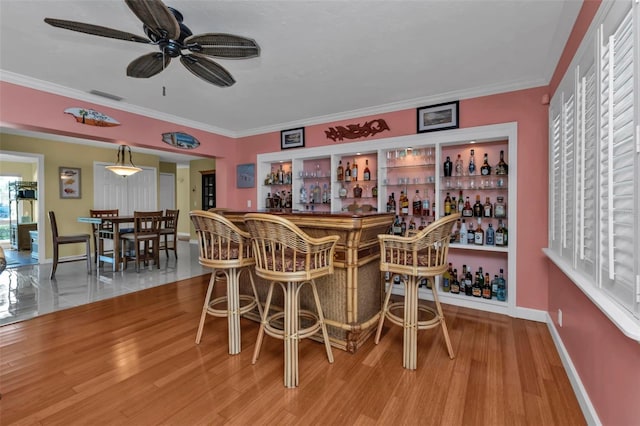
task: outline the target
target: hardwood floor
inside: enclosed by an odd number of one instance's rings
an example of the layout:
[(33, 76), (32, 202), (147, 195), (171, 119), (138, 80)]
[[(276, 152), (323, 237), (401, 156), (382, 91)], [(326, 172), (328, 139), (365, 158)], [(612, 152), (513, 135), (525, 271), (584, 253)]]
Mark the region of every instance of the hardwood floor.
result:
[(255, 322), (242, 319), (242, 353), (233, 357), (227, 354), (227, 320), (208, 317), (200, 346), (194, 343), (199, 317), (208, 279), (207, 275), (41, 316), (37, 318), (0, 327), (0, 424), (115, 424), (138, 425), (163, 424), (181, 425), (202, 424), (350, 424), (517, 425), (522, 424), (577, 425), (586, 424), (546, 325), (463, 308), (444, 306), (456, 358), (450, 361), (439, 329), (421, 331), (418, 336), (418, 370), (410, 371), (402, 369), (402, 328), (386, 323), (380, 345), (373, 345), (373, 336), (355, 355), (334, 349), (335, 364), (328, 364), (322, 344), (306, 339), (300, 343), (300, 388), (287, 390), (283, 385), (283, 342), (266, 336), (258, 363), (250, 364), (258, 326)]

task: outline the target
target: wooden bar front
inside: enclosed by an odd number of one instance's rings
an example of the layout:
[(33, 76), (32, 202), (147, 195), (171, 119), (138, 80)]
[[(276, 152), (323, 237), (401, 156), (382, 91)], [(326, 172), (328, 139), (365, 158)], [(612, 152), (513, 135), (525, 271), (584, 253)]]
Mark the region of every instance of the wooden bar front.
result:
[[(290, 220), (311, 236), (320, 237), (331, 235), (339, 235), (334, 262), (334, 274), (316, 280), (332, 346), (354, 353), (374, 331), (381, 311), (384, 290), (379, 269), (379, 246), (377, 235), (387, 233), (395, 215), (386, 213), (372, 213), (270, 212)], [(241, 229), (245, 229), (243, 219), (245, 212), (226, 211), (222, 213)], [(309, 289), (304, 286), (301, 295), (301, 308), (313, 306)], [(263, 302), (266, 297), (268, 283), (255, 276), (259, 294)], [(277, 290), (274, 294), (274, 304), (282, 306), (281, 296)], [(248, 283), (242, 283), (242, 291), (249, 291)]]

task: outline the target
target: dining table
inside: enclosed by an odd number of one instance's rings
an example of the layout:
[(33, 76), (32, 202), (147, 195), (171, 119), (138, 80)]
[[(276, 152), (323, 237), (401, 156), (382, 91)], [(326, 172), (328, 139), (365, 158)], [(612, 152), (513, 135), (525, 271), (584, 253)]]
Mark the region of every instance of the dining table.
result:
[[(99, 236), (101, 232), (110, 234), (113, 241), (113, 249), (112, 256), (108, 256), (103, 254), (98, 254), (95, 260), (98, 268), (99, 268), (100, 262), (105, 262), (112, 263), (113, 267), (112, 269), (115, 273), (120, 270), (123, 259), (120, 249), (120, 235), (125, 232), (133, 232), (134, 215), (123, 215), (121, 216), (99, 217), (78, 217), (77, 221), (81, 223), (86, 223), (99, 226), (98, 227)], [(112, 229), (101, 231), (101, 229), (106, 222), (112, 224)], [(130, 224), (130, 226), (124, 227), (124, 225)]]

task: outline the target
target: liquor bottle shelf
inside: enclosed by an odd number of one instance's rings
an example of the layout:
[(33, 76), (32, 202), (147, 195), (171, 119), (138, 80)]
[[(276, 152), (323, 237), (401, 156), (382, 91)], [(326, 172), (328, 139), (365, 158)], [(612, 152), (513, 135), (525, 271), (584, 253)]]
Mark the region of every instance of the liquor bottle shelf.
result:
[(503, 246), (483, 245), (470, 244), (450, 243), (450, 249), (457, 249), (468, 250), (483, 251), (498, 252), (507, 253), (509, 251), (507, 246)]

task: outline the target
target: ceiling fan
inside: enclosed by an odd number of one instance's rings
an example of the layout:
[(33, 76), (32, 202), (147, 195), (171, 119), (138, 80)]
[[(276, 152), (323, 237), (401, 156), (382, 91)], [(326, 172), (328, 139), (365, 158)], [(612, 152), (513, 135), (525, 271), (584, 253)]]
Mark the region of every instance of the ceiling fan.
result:
[[(259, 56), (260, 48), (254, 40), (232, 34), (218, 33), (207, 33), (194, 36), (189, 28), (182, 23), (183, 17), (179, 11), (167, 6), (160, 0), (125, 0), (126, 4), (142, 22), (144, 31), (148, 38), (106, 27), (73, 21), (45, 18), (44, 21), (52, 26), (93, 35), (159, 46), (160, 51), (144, 55), (131, 62), (127, 68), (127, 76), (138, 78), (149, 78), (161, 72), (170, 63), (171, 59), (179, 56), (182, 64), (192, 73), (207, 82), (222, 87), (230, 87), (236, 82), (231, 74), (219, 64), (207, 58), (207, 56), (224, 59), (245, 59)], [(184, 49), (189, 53), (183, 53)]]

